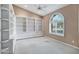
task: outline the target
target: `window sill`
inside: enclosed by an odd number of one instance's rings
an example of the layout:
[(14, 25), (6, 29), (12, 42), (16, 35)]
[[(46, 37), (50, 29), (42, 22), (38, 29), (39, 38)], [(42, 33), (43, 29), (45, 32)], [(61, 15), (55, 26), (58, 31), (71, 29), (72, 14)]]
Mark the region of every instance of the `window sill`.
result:
[(64, 34), (54, 33), (49, 33), (55, 35), (64, 37)]

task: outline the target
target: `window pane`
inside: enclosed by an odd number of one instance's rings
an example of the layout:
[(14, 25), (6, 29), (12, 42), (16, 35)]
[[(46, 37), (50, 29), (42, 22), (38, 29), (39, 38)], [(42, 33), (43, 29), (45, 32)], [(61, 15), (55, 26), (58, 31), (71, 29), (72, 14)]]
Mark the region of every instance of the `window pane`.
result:
[(58, 13), (59, 14), (54, 14), (51, 19), (51, 32), (53, 33), (55, 33), (58, 34), (56, 33), (60, 34), (64, 34), (64, 19), (63, 15), (62, 15)]

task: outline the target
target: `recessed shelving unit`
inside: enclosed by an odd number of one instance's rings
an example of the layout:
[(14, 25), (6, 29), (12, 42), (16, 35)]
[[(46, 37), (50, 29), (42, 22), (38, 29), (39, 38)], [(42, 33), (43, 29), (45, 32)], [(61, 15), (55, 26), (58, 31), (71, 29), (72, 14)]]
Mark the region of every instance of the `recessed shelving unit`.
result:
[[(7, 53), (8, 55), (9, 51), (8, 53), (9, 49), (9, 45), (8, 47), (9, 41), (9, 5), (5, 4), (1, 4), (1, 51), (2, 55), (4, 52), (4, 54)], [(5, 41), (5, 42), (4, 43), (4, 41)], [(6, 51), (6, 49), (7, 49), (7, 50)]]
[(0, 37), (1, 35), (0, 40), (0, 53), (5, 54), (9, 54), (13, 53), (13, 39), (15, 39), (11, 36), (14, 35), (13, 33), (14, 27), (13, 29), (14, 24), (13, 20), (14, 21), (12, 14), (13, 16), (13, 13), (11, 11), (12, 5), (6, 4), (0, 4), (0, 26), (1, 24), (0, 29), (0, 34), (1, 32)]
[(9, 53), (9, 49), (7, 48), (6, 48), (2, 50), (1, 51), (2, 54), (6, 54)]
[(42, 19), (40, 18), (27, 16), (16, 16), (16, 39), (29, 38), (34, 37), (43, 36), (42, 31)]

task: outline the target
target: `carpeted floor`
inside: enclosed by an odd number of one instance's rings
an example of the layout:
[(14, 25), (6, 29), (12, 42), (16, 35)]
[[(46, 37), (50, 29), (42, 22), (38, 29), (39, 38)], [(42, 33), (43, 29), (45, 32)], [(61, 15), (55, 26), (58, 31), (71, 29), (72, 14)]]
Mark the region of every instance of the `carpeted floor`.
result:
[(25, 39), (19, 40), (16, 42), (15, 53), (16, 54), (78, 54), (79, 53), (79, 49), (74, 48), (70, 46), (64, 44), (58, 41), (48, 37), (37, 37), (39, 38), (35, 38)]

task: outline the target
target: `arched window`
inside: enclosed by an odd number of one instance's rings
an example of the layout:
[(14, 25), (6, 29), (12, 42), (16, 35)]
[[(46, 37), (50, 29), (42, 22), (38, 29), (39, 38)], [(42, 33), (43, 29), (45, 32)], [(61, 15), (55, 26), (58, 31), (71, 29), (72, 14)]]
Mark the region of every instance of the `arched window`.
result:
[(64, 16), (60, 13), (55, 13), (50, 17), (49, 26), (49, 33), (59, 35), (64, 36)]

